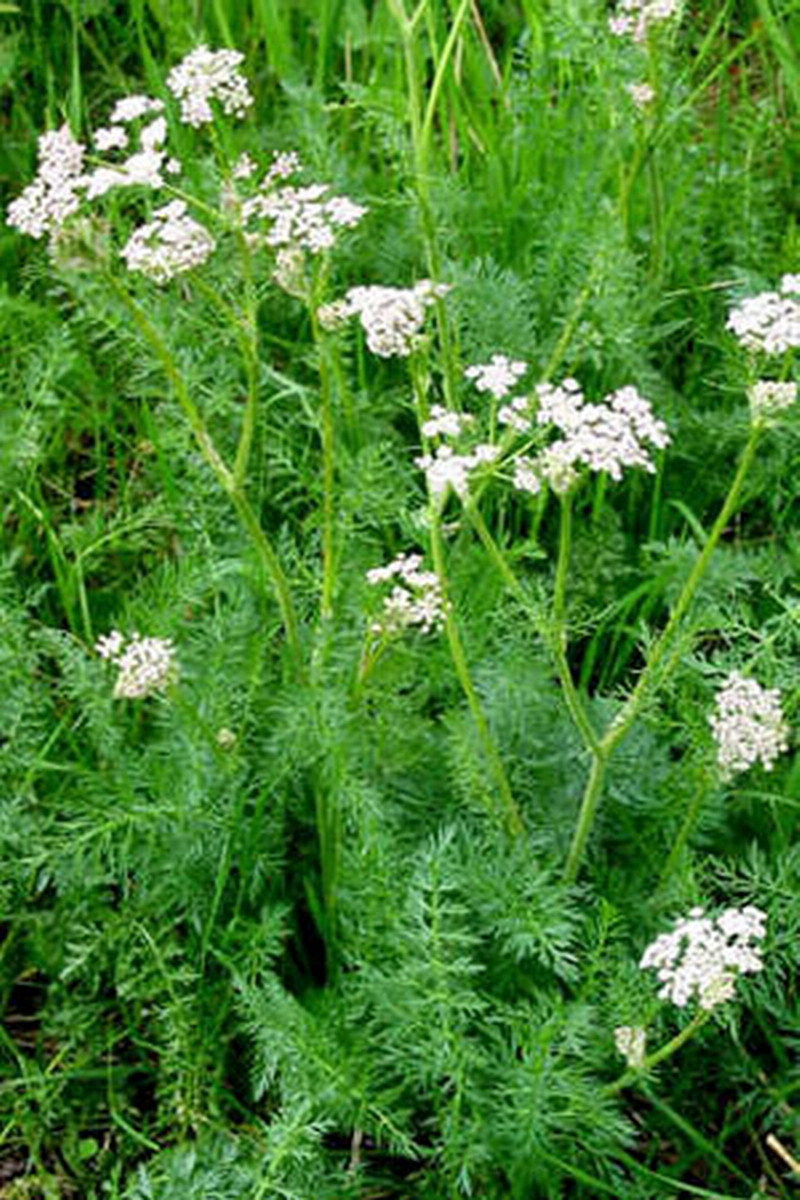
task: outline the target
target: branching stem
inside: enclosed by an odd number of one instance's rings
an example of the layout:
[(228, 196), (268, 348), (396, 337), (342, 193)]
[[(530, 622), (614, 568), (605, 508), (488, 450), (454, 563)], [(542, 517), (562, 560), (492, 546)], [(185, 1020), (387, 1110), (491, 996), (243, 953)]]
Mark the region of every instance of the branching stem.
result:
[(204, 458), (231, 502), (242, 525), (248, 534), (272, 583), (282, 620), (289, 650), (296, 671), (301, 674), (302, 654), (298, 622), (289, 584), (275, 551), (233, 470), (227, 465), (217, 448), (191, 395), (179, 366), (166, 343), (143, 309), (114, 276), (109, 274), (107, 278), (116, 296), (126, 308), (140, 333), (155, 355), (172, 385), (177, 400)]

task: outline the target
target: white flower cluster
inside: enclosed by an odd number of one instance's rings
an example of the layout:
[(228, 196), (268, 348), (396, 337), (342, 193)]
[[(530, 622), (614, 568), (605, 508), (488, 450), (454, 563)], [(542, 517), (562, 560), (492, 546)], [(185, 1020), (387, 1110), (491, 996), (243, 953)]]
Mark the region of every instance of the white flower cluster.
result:
[(642, 1027), (621, 1026), (614, 1030), (615, 1045), (618, 1051), (625, 1059), (630, 1068), (641, 1068), (644, 1064), (646, 1044), (646, 1030)]
[(765, 380), (759, 380), (748, 389), (748, 396), (752, 418), (756, 420), (772, 417), (794, 404), (797, 397), (798, 388), (796, 382), (781, 382)]
[(226, 115), (241, 117), (254, 102), (246, 79), (238, 69), (244, 58), (241, 52), (233, 50), (212, 51), (206, 45), (201, 45), (185, 57), (167, 76), (167, 87), (180, 102), (182, 122), (196, 128), (213, 121), (212, 99), (217, 101)]
[[(164, 186), (163, 171), (167, 165), (167, 153), (164, 147), (167, 135), (167, 125), (164, 116), (157, 116), (139, 131), (139, 148), (120, 164), (100, 165), (86, 176), (86, 198), (91, 200), (104, 195), (113, 189), (120, 187), (141, 186), (158, 189)], [(95, 145), (98, 150), (125, 148), (128, 144), (128, 132), (121, 126), (98, 130), (95, 136)]]
[(150, 114), (157, 114), (163, 112), (164, 106), (163, 101), (141, 94), (132, 94), (117, 100), (110, 116), (111, 125), (128, 124)]
[(371, 625), (370, 632), (381, 635), (393, 635), (416, 625), (424, 634), (440, 629), (445, 619), (445, 608), (439, 581), (435, 573), (421, 570), (422, 556), (418, 554), (401, 554), (385, 567), (373, 568), (366, 573), (367, 581), (373, 585), (394, 581), (393, 591), (385, 598), (382, 616)]
[(168, 281), (178, 274), (186, 272), (204, 263), (215, 248), (215, 241), (207, 230), (187, 214), (187, 207), (184, 201), (176, 200), (153, 212), (153, 220), (137, 229), (120, 252), (130, 270), (140, 272), (160, 284)]
[(634, 42), (641, 44), (646, 41), (650, 28), (666, 21), (677, 15), (681, 7), (681, 0), (620, 0), (616, 15), (609, 19), (609, 29), (617, 36), (631, 36)]
[(769, 291), (744, 299), (738, 307), (731, 310), (726, 325), (736, 336), (744, 349), (769, 354), (782, 354), (791, 349), (800, 347), (800, 275), (787, 274), (782, 277), (778, 291)]
[(739, 975), (760, 971), (763, 965), (759, 943), (765, 935), (766, 914), (752, 905), (742, 909), (728, 908), (715, 918), (705, 917), (702, 908), (692, 908), (688, 917), (678, 921), (671, 933), (661, 935), (647, 947), (640, 962), (641, 969), (654, 969), (661, 984), (659, 998), (670, 1000), (680, 1008), (695, 996), (701, 1008), (709, 1010), (734, 996), (736, 980)]
[(43, 135), (39, 140), (39, 161), (36, 178), (8, 208), (7, 219), (9, 224), (36, 238), (47, 235), (53, 238), (61, 232), (67, 220), (75, 214), (84, 200), (92, 201), (119, 187), (141, 186), (156, 189), (165, 186), (162, 172), (181, 168), (174, 160), (168, 160), (164, 145), (167, 135), (166, 119), (160, 115), (164, 103), (146, 96), (132, 95), (119, 100), (112, 111), (110, 126), (98, 129), (94, 135), (94, 149), (100, 153), (128, 149), (132, 134), (126, 126), (144, 116), (154, 117), (138, 132), (138, 144), (124, 161), (117, 163), (104, 163), (89, 171), (83, 171), (87, 147), (76, 140), (65, 125), (58, 131)]
[(288, 186), (270, 191), (271, 179), (266, 189), (242, 203), (242, 217), (245, 223), (256, 219), (271, 221), (271, 227), (264, 238), (265, 243), (275, 248), (288, 248), (305, 250), (315, 255), (335, 245), (338, 229), (351, 228), (358, 224), (367, 211), (365, 207), (356, 204), (345, 196), (329, 196), (330, 188), (325, 184), (314, 184), (302, 187)]
[(59, 130), (43, 134), (38, 141), (38, 164), (36, 177), (9, 206), (7, 212), (8, 224), (36, 239), (56, 233), (68, 218), (78, 210), (81, 202), (80, 191), (84, 185), (83, 164), (85, 146), (76, 141), (65, 123)]
[(454, 412), (438, 404), (433, 404), (430, 409), (429, 418), (422, 424), (421, 428), (423, 435), (430, 438), (438, 436), (451, 437), (457, 437), (474, 419), (471, 414)]
[(499, 423), (509, 427), (519, 433), (525, 433), (529, 431), (532, 425), (529, 414), (530, 406), (530, 398), (526, 396), (512, 398), (509, 404), (503, 406), (498, 410), (497, 418)]
[(328, 329), (354, 315), (358, 315), (365, 332), (369, 349), (380, 357), (408, 356), (419, 346), (427, 309), (450, 290), (450, 285), (440, 284), (424, 279), (411, 288), (405, 289), (382, 286), (364, 286), (351, 288), (342, 299), (319, 310), (320, 321)]
[(569, 377), (559, 386), (543, 383), (536, 386), (538, 405), (537, 424), (555, 426), (564, 435), (534, 457), (519, 457), (515, 464), (515, 487), (536, 494), (545, 481), (558, 493), (566, 492), (576, 478), (576, 467), (581, 464), (596, 472), (605, 471), (616, 481), (621, 480), (623, 467), (641, 467), (650, 472), (655, 470), (647, 447), (664, 448), (670, 441), (665, 424), (653, 416), (650, 404), (631, 386), (624, 387), (606, 396), (601, 403), (586, 403), (578, 383)]
[(767, 771), (771, 770), (777, 757), (788, 748), (789, 729), (782, 714), (779, 689), (763, 689), (755, 680), (747, 678), (733, 670), (716, 696), (716, 712), (708, 717), (718, 749), (718, 763), (725, 779), (745, 770), (760, 760)]
[(482, 392), (487, 391), (496, 399), (504, 398), (516, 385), (519, 379), (526, 373), (528, 366), (525, 362), (512, 360), (502, 354), (494, 354), (489, 363), (467, 367), (464, 373), (466, 378), (473, 380), (477, 390)]
[(474, 470), (495, 460), (500, 454), (499, 447), (484, 442), (476, 446), (471, 452), (458, 454), (451, 446), (441, 444), (432, 455), (423, 455), (415, 458), (415, 464), (425, 472), (428, 487), (432, 495), (441, 500), (452, 488), (461, 499), (465, 499), (468, 493), (470, 476)]
[(140, 699), (164, 691), (177, 679), (178, 671), (174, 656), (174, 647), (171, 639), (143, 637), (135, 631), (125, 646), (125, 635), (115, 630), (97, 641), (95, 648), (100, 657), (112, 663), (120, 670), (113, 693), (115, 699)]

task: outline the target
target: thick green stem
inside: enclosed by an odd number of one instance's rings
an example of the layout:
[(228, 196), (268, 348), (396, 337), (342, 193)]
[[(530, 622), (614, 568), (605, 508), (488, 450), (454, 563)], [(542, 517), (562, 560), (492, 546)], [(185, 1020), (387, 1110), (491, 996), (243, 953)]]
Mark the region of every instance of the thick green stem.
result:
[(285, 632), (287, 642), (296, 670), (301, 671), (302, 655), (298, 623), (288, 581), (270, 541), (232, 471), (221, 456), (189, 391), (180, 369), (166, 343), (141, 307), (114, 276), (108, 275), (108, 280), (115, 294), (129, 312), (137, 328), (158, 359), (173, 388), (175, 395), (204, 458), (232, 503), (243, 526), (249, 535), (273, 585)]
[(645, 1057), (640, 1067), (631, 1068), (625, 1072), (614, 1082), (603, 1089), (607, 1095), (612, 1095), (635, 1083), (639, 1078), (676, 1052), (693, 1037), (696, 1032), (706, 1024), (711, 1015), (708, 1010), (700, 1009), (689, 1024), (677, 1035), (651, 1054)]
[(583, 797), (577, 825), (573, 837), (565, 870), (565, 882), (570, 885), (576, 880), (589, 835), (591, 831), (602, 792), (606, 763), (604, 756), (594, 753), (589, 776)]
[(655, 690), (676, 667), (679, 657), (674, 655), (664, 664), (680, 626), (688, 611), (719, 541), (739, 502), (746, 478), (753, 461), (763, 425), (758, 423), (753, 425), (736, 473), (716, 521), (682, 589), (668, 621), (655, 643), (637, 683), (630, 695), (599, 741), (597, 748), (598, 759), (594, 762), (585, 790), (565, 871), (566, 882), (573, 882), (577, 877), (600, 798), (604, 766), (613, 752), (626, 735)]

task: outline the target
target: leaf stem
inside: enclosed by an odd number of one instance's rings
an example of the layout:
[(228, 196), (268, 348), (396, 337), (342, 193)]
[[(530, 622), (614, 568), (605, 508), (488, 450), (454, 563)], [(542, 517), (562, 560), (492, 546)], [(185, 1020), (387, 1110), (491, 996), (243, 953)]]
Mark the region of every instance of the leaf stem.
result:
[(298, 622), (288, 581), (275, 551), (234, 473), (221, 456), (190, 393), (180, 368), (166, 343), (143, 309), (112, 274), (107, 274), (107, 278), (115, 294), (130, 314), (137, 328), (154, 353), (173, 387), (175, 395), (204, 458), (233, 505), (242, 525), (248, 533), (272, 583), (282, 620), (289, 650), (296, 670), (301, 673), (302, 654)]
[(699, 1009), (687, 1026), (675, 1036), (651, 1054), (645, 1056), (641, 1066), (629, 1068), (615, 1081), (604, 1089), (605, 1094), (613, 1095), (635, 1083), (646, 1073), (679, 1050), (684, 1045), (707, 1023), (711, 1015), (709, 1010)]
[(739, 503), (744, 484), (753, 461), (763, 427), (762, 423), (754, 423), (726, 498), (709, 535), (698, 556), (681, 591), (666, 625), (656, 640), (636, 685), (598, 743), (596, 753), (599, 757), (592, 767), (582, 801), (565, 870), (565, 882), (572, 883), (576, 880), (596, 814), (602, 787), (603, 765), (626, 735), (653, 693), (676, 667), (679, 659), (674, 655), (661, 667), (672, 648), (673, 641), (690, 607), (721, 537)]

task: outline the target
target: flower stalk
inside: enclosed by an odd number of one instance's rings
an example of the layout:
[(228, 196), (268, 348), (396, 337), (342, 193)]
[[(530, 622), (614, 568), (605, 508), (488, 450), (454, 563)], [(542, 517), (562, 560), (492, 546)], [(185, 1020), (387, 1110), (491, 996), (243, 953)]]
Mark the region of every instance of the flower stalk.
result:
[(242, 481), (237, 481), (235, 473), (224, 460), (210, 434), (199, 409), (193, 400), (179, 366), (166, 343), (143, 309), (113, 275), (107, 273), (106, 277), (116, 296), (126, 308), (140, 333), (155, 355), (172, 385), (177, 400), (204, 458), (232, 504), (243, 527), (249, 536), (273, 586), (292, 662), (298, 674), (302, 674), (302, 651), (298, 621), (288, 580), (273, 547), (245, 493)]

